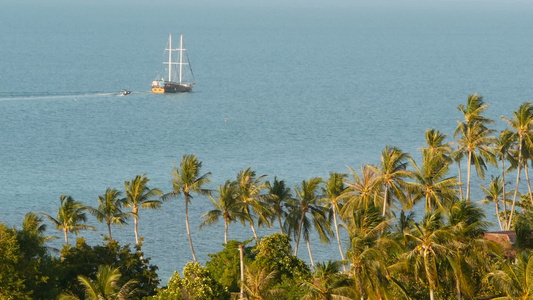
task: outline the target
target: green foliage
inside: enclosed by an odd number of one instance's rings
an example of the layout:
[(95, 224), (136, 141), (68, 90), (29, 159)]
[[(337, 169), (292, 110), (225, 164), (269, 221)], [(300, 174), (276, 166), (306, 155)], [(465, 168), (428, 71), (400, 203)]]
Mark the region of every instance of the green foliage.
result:
[(180, 277), (176, 271), (170, 279), (166, 288), (159, 289), (157, 295), (145, 299), (149, 300), (219, 300), (230, 299), (230, 294), (227, 289), (212, 278), (207, 268), (203, 267), (198, 263), (188, 263), (183, 270), (183, 277)]
[[(240, 278), (240, 257), (239, 244), (245, 244), (248, 242), (242, 243), (231, 239), (227, 244), (225, 244), (223, 250), (215, 254), (208, 254), (211, 260), (206, 263), (206, 267), (209, 271), (212, 277), (218, 282), (224, 286), (227, 287), (230, 292), (239, 292), (240, 288), (239, 284)], [(244, 247), (244, 256), (245, 264), (247, 265), (253, 260), (253, 255), (250, 247)]]
[(80, 275), (94, 279), (99, 265), (108, 265), (114, 268), (118, 268), (122, 276), (117, 282), (120, 286), (131, 280), (137, 281), (141, 296), (146, 296), (153, 295), (159, 283), (159, 279), (156, 273), (157, 267), (149, 264), (150, 258), (143, 258), (143, 254), (138, 246), (133, 253), (130, 249), (129, 245), (121, 246), (115, 240), (108, 240), (106, 245), (92, 247), (86, 244), (85, 239), (79, 238), (75, 247), (65, 247), (61, 253), (61, 262), (59, 267), (58, 284), (63, 291), (70, 291), (81, 297), (83, 294), (83, 288), (76, 279)]
[(51, 278), (53, 272), (52, 259), (47, 253), (44, 244), (44, 239), (41, 233), (28, 230), (21, 230), (19, 231), (14, 228), (9, 228), (0, 222), (0, 299), (47, 299), (52, 298), (56, 295)]

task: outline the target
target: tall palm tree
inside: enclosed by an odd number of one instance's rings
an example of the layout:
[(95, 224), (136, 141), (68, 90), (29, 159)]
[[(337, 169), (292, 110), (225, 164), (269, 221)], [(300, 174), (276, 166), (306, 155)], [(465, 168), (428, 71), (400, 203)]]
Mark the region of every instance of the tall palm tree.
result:
[[(134, 280), (130, 280), (123, 285), (119, 287), (118, 282), (121, 277), (119, 269), (106, 266), (100, 265), (96, 274), (96, 279), (94, 280), (82, 275), (78, 275), (78, 280), (85, 290), (85, 300), (101, 300), (105, 299), (114, 300), (121, 300), (134, 299), (140, 290), (135, 286), (139, 283)], [(79, 300), (79, 298), (72, 294), (61, 294), (58, 300)]]
[(130, 214), (122, 212), (122, 206), (126, 200), (122, 198), (119, 198), (121, 194), (118, 190), (109, 188), (107, 188), (105, 194), (102, 196), (98, 196), (98, 202), (99, 204), (97, 208), (88, 207), (88, 209), (91, 214), (95, 216), (97, 220), (101, 222), (105, 222), (108, 228), (109, 238), (112, 239), (111, 227), (112, 223), (121, 226), (128, 223), (125, 221), (129, 218)]
[(68, 237), (68, 233), (71, 232), (77, 234), (80, 230), (94, 229), (94, 227), (89, 225), (81, 224), (87, 220), (85, 212), (88, 208), (80, 202), (76, 201), (70, 196), (64, 195), (60, 195), (60, 206), (58, 211), (57, 218), (55, 218), (47, 214), (43, 213), (56, 227), (60, 231), (64, 232), (65, 244), (69, 246)]
[(292, 199), (292, 195), (290, 187), (287, 187), (284, 180), (278, 180), (275, 176), (272, 184), (267, 181), (266, 183), (269, 194), (266, 198), (266, 203), (271, 207), (272, 213), (272, 218), (276, 218), (278, 222), (280, 229), (280, 233), (284, 234), (282, 219), (287, 216), (286, 206), (288, 206)]
[(268, 185), (263, 181), (264, 175), (257, 177), (255, 172), (250, 167), (238, 173), (236, 181), (236, 199), (241, 205), (243, 216), (241, 219), (242, 223), (249, 222), (257, 244), (259, 241), (254, 223), (254, 213), (258, 219), (258, 224), (269, 224), (270, 212), (265, 202), (265, 195), (261, 193)]
[(33, 212), (29, 212), (25, 214), (22, 224), (22, 232), (29, 235), (32, 239), (37, 241), (41, 246), (46, 242), (58, 238), (53, 236), (45, 236), (44, 234), (46, 230), (46, 224), (43, 223), (43, 219)]
[(200, 229), (208, 225), (214, 224), (221, 217), (223, 218), (225, 227), (224, 236), (224, 243), (227, 244), (229, 223), (234, 222), (238, 219), (243, 217), (240, 204), (236, 201), (235, 192), (235, 182), (227, 180), (224, 185), (218, 185), (218, 197), (216, 201), (211, 194), (209, 196), (215, 208), (200, 217), (205, 221), (200, 225)]
[(345, 227), (349, 234), (350, 238), (350, 247), (347, 252), (347, 256), (350, 262), (350, 270), (353, 280), (355, 296), (361, 299), (388, 299), (385, 295), (395, 288), (395, 284), (389, 280), (389, 275), (386, 266), (386, 257), (398, 252), (400, 248), (393, 240), (386, 237), (386, 233), (393, 219), (386, 220), (380, 213), (378, 208), (372, 205), (368, 208), (362, 207), (358, 209), (350, 211), (349, 216), (347, 213)]
[(413, 194), (413, 198), (412, 202), (414, 203), (423, 198), (425, 199), (425, 208), (426, 212), (432, 211), (436, 208), (444, 208), (445, 205), (450, 203), (456, 196), (456, 192), (455, 187), (459, 185), (454, 177), (446, 177), (448, 174), (448, 164), (437, 158), (431, 159), (424, 159), (422, 168), (419, 168), (415, 161), (411, 159), (411, 162), (415, 169), (416, 170), (410, 174), (415, 181), (407, 183), (409, 191)]
[(126, 200), (123, 205), (131, 209), (134, 220), (134, 229), (136, 244), (140, 244), (138, 233), (139, 208), (150, 209), (156, 209), (161, 207), (162, 203), (159, 199), (162, 194), (161, 190), (155, 188), (151, 189), (147, 186), (150, 179), (144, 174), (142, 175), (138, 175), (130, 181), (125, 181), (125, 188)]
[[(454, 133), (454, 137), (461, 134), (464, 138), (465, 134), (474, 135), (472, 132), (488, 130), (487, 129), (486, 125), (494, 122), (493, 120), (485, 117), (482, 114), (488, 109), (489, 105), (485, 104), (482, 97), (476, 94), (468, 95), (466, 106), (462, 104), (458, 106), (459, 111), (463, 114), (464, 121), (458, 121), (458, 126)], [(460, 161), (464, 158), (465, 154), (471, 153), (472, 149), (464, 147), (464, 142), (459, 145), (457, 150), (454, 154), (454, 160), (458, 163), (459, 169), (459, 180), (461, 184), (460, 188), (461, 192), (461, 200), (463, 198)], [(469, 173), (472, 161), (470, 158), (467, 167)], [(469, 199), (469, 183), (467, 183), (467, 199)], [(478, 170), (478, 176), (480, 171), (478, 163), (475, 168)], [(479, 129), (473, 130), (472, 128), (475, 124)], [(467, 176), (467, 181), (470, 181), (470, 172)], [(471, 137), (467, 139), (473, 139)]]
[(177, 197), (183, 193), (185, 202), (185, 216), (186, 230), (188, 235), (190, 247), (194, 262), (197, 262), (196, 254), (194, 250), (192, 238), (190, 232), (188, 212), (188, 206), (191, 201), (192, 197), (191, 193), (195, 193), (199, 195), (208, 195), (211, 191), (203, 187), (210, 182), (211, 171), (200, 176), (200, 171), (202, 166), (202, 162), (198, 160), (195, 155), (189, 154), (191, 155), (184, 155), (182, 160), (178, 168), (174, 167), (172, 173), (172, 177), (173, 191), (166, 194), (163, 198), (164, 199), (171, 197)]
[(513, 135), (518, 138), (518, 149), (517, 170), (516, 183), (510, 215), (508, 221), (507, 228), (510, 228), (513, 217), (515, 206), (519, 188), (521, 166), (526, 166), (523, 161), (524, 151), (526, 149), (525, 144), (531, 145), (533, 141), (532, 139), (533, 117), (533, 107), (531, 107), (531, 103), (523, 103), (513, 114), (513, 118), (509, 119), (503, 116), (502, 119), (507, 122), (514, 131)]
[(434, 290), (438, 287), (440, 279), (437, 267), (439, 260), (446, 260), (450, 250), (447, 246), (448, 241), (452, 240), (452, 231), (444, 225), (441, 211), (437, 211), (432, 213), (427, 213), (421, 224), (416, 223), (412, 233), (406, 233), (407, 238), (415, 245), (415, 247), (401, 255), (401, 259), (413, 268), (415, 277), (425, 279), (428, 285), (430, 293), (430, 299), (434, 300)]
[(344, 214), (349, 214), (353, 211), (360, 208), (368, 209), (371, 206), (376, 206), (378, 201), (377, 202), (379, 188), (378, 181), (378, 175), (370, 165), (361, 166), (361, 176), (352, 168), (348, 167), (354, 180), (345, 180), (346, 188), (342, 196), (344, 201), (344, 205), (340, 211), (340, 215), (344, 218)]
[(533, 295), (533, 251), (521, 251), (516, 257), (516, 262), (512, 263), (507, 261), (503, 265), (501, 269), (487, 274), (486, 279), (489, 282), (499, 290), (504, 293), (507, 297), (497, 299), (520, 299), (527, 300), (532, 299)]
[(512, 150), (516, 142), (515, 136), (513, 134), (510, 130), (506, 129), (506, 130), (500, 132), (500, 135), (493, 140), (493, 149), (495, 157), (501, 162), (501, 176), (503, 184), (502, 185), (502, 193), (503, 197), (502, 202), (503, 202), (504, 226), (500, 226), (502, 230), (507, 229), (507, 199), (505, 175), (507, 173), (507, 169), (505, 165), (505, 161), (510, 161), (511, 167), (516, 166), (516, 162), (514, 159), (513, 151)]
[(506, 230), (507, 219), (505, 209), (504, 207), (503, 218), (500, 212), (500, 202), (503, 202), (505, 207), (506, 198), (504, 190), (505, 183), (502, 178), (498, 177), (493, 178), (489, 184), (488, 188), (481, 185), (480, 186), (485, 195), (483, 202), (493, 202), (495, 206), (495, 212), (500, 230)]
[(476, 169), (478, 177), (484, 179), (485, 170), (487, 169), (485, 162), (495, 163), (494, 155), (490, 146), (492, 144), (493, 138), (491, 134), (493, 130), (486, 128), (481, 122), (475, 122), (471, 124), (465, 123), (459, 123), (456, 132), (460, 134), (460, 138), (457, 142), (459, 146), (459, 151), (466, 153), (467, 159), (467, 175), (466, 196), (466, 200), (470, 202), (470, 190), (471, 170), (471, 166), (474, 165)]
[(410, 173), (407, 169), (408, 160), (410, 157), (408, 153), (404, 153), (399, 149), (395, 147), (387, 147), (382, 151), (381, 162), (379, 168), (376, 168), (371, 166), (378, 175), (379, 183), (384, 187), (383, 194), (383, 204), (382, 215), (385, 216), (390, 202), (391, 202), (390, 196), (394, 197), (404, 204), (406, 201), (406, 196), (403, 187), (405, 185), (404, 178), (408, 177)]
[(314, 267), (314, 262), (310, 246), (310, 234), (311, 226), (313, 225), (317, 232), (321, 241), (325, 243), (329, 241), (329, 236), (332, 234), (331, 227), (326, 215), (326, 210), (318, 204), (319, 196), (317, 193), (322, 182), (322, 178), (312, 178), (308, 181), (303, 180), (300, 187), (294, 187), (296, 198), (298, 201), (297, 209), (290, 212), (289, 219), (298, 220), (298, 229), (296, 237), (295, 255), (297, 257), (300, 239), (303, 234), (305, 240), (306, 240), (311, 263)]
[(340, 300), (345, 300), (354, 299), (350, 297), (352, 293), (351, 288), (353, 280), (345, 274), (339, 272), (340, 262), (335, 262), (329, 261), (326, 263), (317, 263), (317, 265), (310, 280), (305, 280), (300, 283), (300, 287), (304, 290), (305, 294), (301, 299), (312, 300), (331, 300), (335, 299)]
[(447, 135), (443, 134), (439, 131), (434, 129), (428, 129), (425, 134), (426, 147), (421, 147), (423, 157), (438, 157), (446, 162), (450, 161), (452, 152), (452, 149), (449, 143), (443, 141), (446, 139)]
[[(347, 175), (333, 172), (331, 173), (322, 190), (324, 197), (321, 201), (324, 205), (324, 207), (330, 209), (331, 214), (333, 217), (335, 232), (341, 258), (344, 262), (344, 252), (342, 248), (342, 244), (340, 238), (337, 216), (342, 208), (342, 199), (341, 197), (346, 189), (344, 182), (346, 176)], [(346, 267), (343, 265), (344, 271)]]

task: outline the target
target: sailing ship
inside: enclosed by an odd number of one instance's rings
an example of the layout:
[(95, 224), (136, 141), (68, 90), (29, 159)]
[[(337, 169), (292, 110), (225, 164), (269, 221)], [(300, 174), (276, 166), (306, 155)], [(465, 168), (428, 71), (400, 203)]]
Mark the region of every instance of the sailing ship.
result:
[[(166, 81), (164, 78), (154, 80), (152, 83), (152, 92), (157, 93), (174, 93), (191, 92), (195, 84), (196, 83), (186, 81), (185, 77), (186, 73), (189, 73), (192, 80), (194, 80), (194, 78), (186, 50), (183, 43), (183, 35), (180, 35), (180, 44), (179, 48), (175, 49), (172, 48), (172, 37), (170, 34), (169, 37), (168, 48), (164, 50), (169, 52), (168, 61), (163, 62), (163, 64), (168, 65), (168, 76)], [(173, 56), (173, 52), (177, 52), (180, 54), (175, 58)], [(177, 70), (172, 67), (177, 65)], [(184, 69), (184, 65), (189, 68)]]

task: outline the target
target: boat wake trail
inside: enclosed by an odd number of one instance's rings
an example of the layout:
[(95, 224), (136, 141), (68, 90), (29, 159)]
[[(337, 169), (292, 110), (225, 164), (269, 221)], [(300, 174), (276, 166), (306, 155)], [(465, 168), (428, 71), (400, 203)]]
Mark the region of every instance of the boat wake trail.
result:
[(44, 93), (44, 94), (35, 93), (15, 94), (6, 94), (0, 93), (0, 101), (19, 100), (42, 100), (67, 99), (78, 100), (76, 99), (92, 98), (109, 97), (120, 96), (120, 92), (91, 92), (87, 93), (83, 93), (61, 94), (48, 94)]

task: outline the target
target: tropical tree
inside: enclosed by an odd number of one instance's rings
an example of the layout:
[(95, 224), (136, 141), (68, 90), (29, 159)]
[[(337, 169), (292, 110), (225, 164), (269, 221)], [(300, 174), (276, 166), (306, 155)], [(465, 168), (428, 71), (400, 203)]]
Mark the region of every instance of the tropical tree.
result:
[(326, 216), (326, 210), (318, 204), (319, 196), (317, 193), (322, 182), (322, 178), (312, 178), (308, 181), (303, 180), (300, 187), (294, 187), (296, 198), (298, 201), (297, 209), (290, 212), (289, 218), (293, 220), (298, 220), (298, 229), (296, 236), (295, 255), (297, 255), (299, 246), (300, 239), (303, 234), (305, 240), (306, 240), (311, 263), (314, 267), (314, 263), (310, 246), (310, 231), (313, 224), (317, 232), (322, 243), (329, 242), (329, 237), (332, 233), (329, 221)]
[(383, 202), (382, 215), (385, 216), (387, 211), (387, 207), (390, 206), (391, 198), (394, 197), (403, 203), (407, 202), (403, 187), (405, 185), (404, 178), (408, 177), (410, 173), (407, 169), (408, 159), (410, 158), (409, 154), (403, 152), (399, 149), (395, 147), (386, 147), (382, 152), (381, 161), (379, 168), (371, 166), (378, 175), (378, 183), (383, 186)]
[(275, 176), (272, 184), (267, 181), (266, 184), (268, 191), (269, 196), (265, 199), (268, 206), (270, 206), (272, 213), (272, 222), (275, 217), (277, 219), (280, 229), (280, 233), (284, 234), (282, 219), (286, 217), (287, 215), (286, 207), (289, 206), (292, 199), (292, 195), (290, 187), (287, 187), (284, 180), (278, 180)]
[(80, 202), (76, 201), (70, 196), (64, 195), (60, 195), (60, 206), (58, 211), (57, 218), (55, 218), (47, 214), (43, 213), (56, 227), (60, 231), (64, 232), (65, 244), (69, 246), (68, 237), (68, 233), (71, 232), (77, 234), (82, 230), (90, 229), (94, 230), (94, 227), (89, 225), (81, 224), (87, 220), (85, 212), (87, 211), (87, 207)]
[(412, 268), (416, 278), (423, 281), (428, 286), (430, 294), (430, 299), (434, 300), (434, 293), (439, 285), (440, 278), (437, 266), (439, 261), (446, 260), (450, 251), (447, 244), (452, 238), (452, 231), (444, 225), (442, 213), (439, 211), (434, 212), (428, 212), (424, 218), (421, 224), (416, 222), (412, 232), (406, 234), (407, 238), (413, 243), (414, 247), (400, 256), (400, 261), (407, 264), (411, 268)]
[[(340, 254), (343, 261), (345, 259), (339, 232), (337, 216), (342, 208), (342, 196), (346, 188), (344, 181), (346, 176), (347, 175), (333, 172), (335, 173), (331, 173), (328, 179), (325, 183), (325, 187), (322, 187), (322, 192), (324, 197), (321, 201), (324, 205), (324, 207), (330, 209), (331, 214), (333, 218), (334, 227)], [(344, 270), (345, 268), (344, 264), (343, 266)]]
[(486, 281), (489, 282), (506, 295), (506, 297), (501, 297), (496, 299), (515, 299), (528, 300), (533, 298), (533, 252), (529, 251), (521, 251), (516, 257), (516, 261), (512, 263), (508, 261), (503, 264), (502, 268), (486, 275)]
[[(533, 107), (531, 107), (531, 103), (523, 103), (513, 114), (513, 118), (511, 119), (502, 116), (502, 119), (507, 122), (514, 131), (513, 136), (518, 139), (518, 149), (517, 170), (516, 183), (510, 215), (508, 221), (507, 228), (510, 229), (516, 203), (519, 187), (521, 166), (528, 167), (523, 161), (524, 159), (524, 150), (527, 149), (526, 144), (532, 144), (533, 112)], [(530, 198), (531, 200), (531, 193)]]
[(245, 280), (243, 283), (244, 289), (247, 296), (246, 298), (252, 300), (257, 300), (272, 299), (279, 298), (282, 294), (283, 290), (272, 288), (277, 281), (277, 270), (270, 271), (260, 268), (245, 268)]
[(435, 208), (439, 208), (443, 209), (445, 205), (450, 203), (456, 196), (456, 192), (455, 187), (459, 185), (454, 176), (446, 177), (448, 174), (448, 164), (437, 158), (424, 158), (422, 168), (419, 168), (415, 161), (411, 159), (411, 162), (415, 169), (416, 170), (410, 174), (414, 182), (407, 183), (408, 191), (413, 194), (412, 204), (423, 198), (425, 201), (425, 212), (433, 211)]
[(514, 158), (513, 148), (516, 142), (515, 136), (510, 130), (506, 129), (506, 130), (500, 132), (499, 136), (494, 138), (492, 147), (494, 152), (495, 157), (499, 160), (501, 164), (502, 192), (503, 200), (502, 198), (503, 205), (504, 225), (500, 226), (502, 230), (507, 229), (507, 202), (506, 183), (505, 176), (508, 171), (505, 164), (506, 161), (510, 161), (511, 167), (516, 167), (516, 162)]
[(116, 224), (121, 226), (128, 223), (125, 221), (129, 218), (130, 214), (122, 212), (122, 207), (126, 200), (127, 199), (120, 198), (120, 192), (115, 189), (107, 188), (105, 194), (102, 196), (98, 196), (98, 204), (99, 204), (97, 208), (88, 207), (88, 211), (95, 216), (97, 220), (101, 222), (105, 222), (108, 228), (109, 238), (112, 239), (111, 228), (111, 224)]
[[(495, 212), (500, 230), (506, 230), (507, 218), (506, 210), (506, 206), (505, 183), (503, 179), (498, 176), (493, 178), (489, 184), (488, 188), (481, 185), (480, 186), (485, 195), (483, 202), (485, 203), (489, 202), (493, 202), (495, 207)], [(500, 213), (500, 202), (504, 203), (504, 211)]]
[(43, 223), (43, 219), (33, 212), (29, 212), (25, 214), (22, 224), (22, 232), (37, 240), (41, 246), (46, 242), (56, 238), (52, 236), (45, 236), (44, 234), (46, 230), (46, 224)]
[(388, 271), (386, 258), (401, 251), (399, 245), (392, 239), (386, 237), (387, 230), (390, 226), (392, 219), (387, 220), (380, 214), (379, 209), (371, 205), (368, 209), (362, 208), (350, 212), (350, 215), (346, 215), (345, 225), (350, 237), (350, 247), (347, 253), (347, 257), (350, 263), (350, 272), (353, 282), (355, 298), (366, 299), (386, 299), (390, 292), (396, 288), (396, 284), (390, 280), (390, 276)]
[(265, 195), (261, 193), (268, 185), (263, 181), (264, 175), (257, 177), (255, 172), (250, 167), (238, 173), (236, 181), (236, 199), (241, 207), (243, 215), (241, 218), (241, 223), (249, 222), (257, 244), (259, 241), (255, 227), (254, 214), (258, 219), (258, 224), (269, 224), (270, 212), (265, 201)]
[(228, 240), (228, 228), (230, 223), (234, 222), (238, 219), (243, 217), (240, 204), (236, 201), (235, 192), (235, 182), (227, 180), (224, 185), (218, 185), (218, 197), (216, 201), (212, 195), (208, 195), (212, 202), (214, 207), (214, 208), (200, 217), (204, 220), (200, 226), (200, 229), (208, 225), (214, 224), (221, 217), (223, 218), (225, 227), (224, 236), (224, 244), (227, 244)]
[(170, 192), (164, 195), (163, 199), (167, 199), (172, 197), (176, 197), (182, 194), (184, 195), (185, 203), (185, 217), (186, 229), (189, 240), (190, 247), (194, 262), (198, 262), (195, 253), (189, 225), (188, 206), (191, 201), (192, 197), (191, 193), (195, 193), (199, 195), (208, 195), (211, 191), (203, 187), (210, 182), (211, 173), (210, 172), (200, 175), (202, 164), (195, 155), (189, 154), (191, 155), (184, 155), (182, 160), (178, 168), (174, 167), (172, 173), (172, 177), (173, 191)]
[(123, 205), (131, 209), (134, 220), (134, 229), (136, 244), (140, 244), (138, 233), (139, 208), (152, 209), (160, 208), (162, 204), (161, 200), (158, 200), (162, 194), (161, 190), (155, 188), (151, 189), (147, 186), (150, 179), (144, 175), (138, 175), (130, 181), (125, 181), (125, 186), (126, 200)]
[(484, 175), (487, 168), (485, 161), (492, 163), (495, 163), (494, 155), (490, 146), (492, 143), (493, 138), (491, 134), (493, 130), (486, 128), (481, 122), (475, 122), (471, 124), (465, 123), (459, 123), (456, 133), (460, 133), (460, 137), (457, 142), (459, 146), (458, 150), (466, 153), (467, 159), (467, 175), (466, 196), (466, 200), (470, 202), (470, 190), (471, 170), (471, 166), (474, 165), (476, 169), (478, 177), (484, 180)]
[[(478, 145), (484, 143), (485, 137), (481, 138), (481, 143), (472, 141), (479, 140), (480, 135), (486, 135), (487, 125), (493, 123), (494, 121), (481, 115), (490, 107), (483, 101), (483, 97), (476, 94), (468, 95), (466, 106), (462, 104), (458, 106), (459, 111), (463, 114), (464, 121), (458, 121), (458, 126), (455, 131), (454, 136), (455, 137), (461, 133), (462, 139), (458, 144), (458, 149), (454, 152), (453, 156), (459, 167), (459, 177), (461, 193), (461, 199), (463, 199), (461, 172), (461, 161), (466, 154), (468, 156), (467, 173), (467, 199), (469, 199), (469, 184), (472, 159), (472, 154), (475, 154)], [(480, 157), (478, 156), (474, 157), (474, 161), (478, 175), (483, 174), (484, 168), (484, 161), (478, 161), (475, 159)]]
[[(112, 268), (111, 266), (107, 266), (100, 265), (96, 274), (96, 280), (92, 280), (86, 276), (80, 275), (78, 276), (78, 280), (85, 290), (85, 299), (88, 300), (112, 299), (121, 300), (134, 299), (138, 292), (136, 287), (137, 283), (135, 280), (130, 280), (121, 286), (118, 286), (118, 282), (121, 276), (119, 268)], [(60, 295), (59, 300), (78, 300), (80, 299), (72, 293), (68, 294), (64, 294)]]
[(317, 263), (316, 267), (310, 280), (306, 280), (301, 283), (300, 286), (306, 293), (302, 299), (315, 300), (328, 300), (339, 299), (337, 300), (351, 299), (353, 280), (345, 274), (339, 272), (339, 270), (341, 263), (334, 261), (329, 261), (325, 263)]
[(367, 209), (371, 206), (377, 205), (377, 201), (379, 188), (378, 181), (378, 175), (370, 165), (361, 166), (361, 176), (352, 168), (348, 167), (354, 180), (345, 180), (346, 188), (342, 196), (344, 201), (344, 205), (340, 211), (340, 215), (344, 218), (345, 213), (349, 215), (352, 211), (362, 208)]
[(451, 159), (452, 149), (449, 143), (444, 142), (447, 136), (439, 131), (434, 129), (428, 129), (425, 134), (426, 147), (421, 147), (423, 157), (437, 157), (441, 159), (446, 162), (449, 162)]

